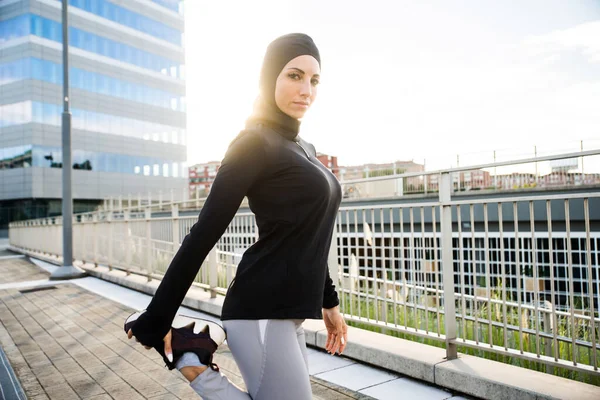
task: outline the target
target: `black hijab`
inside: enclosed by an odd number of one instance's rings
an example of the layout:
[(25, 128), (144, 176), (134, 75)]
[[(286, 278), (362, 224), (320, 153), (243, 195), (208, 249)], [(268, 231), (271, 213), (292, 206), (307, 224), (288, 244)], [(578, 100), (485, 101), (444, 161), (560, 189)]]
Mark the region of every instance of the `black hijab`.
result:
[(247, 127), (263, 124), (274, 128), (285, 137), (291, 140), (295, 139), (299, 131), (300, 121), (286, 114), (276, 105), (275, 96), (276, 81), (284, 66), (293, 59), (302, 55), (309, 55), (314, 57), (320, 65), (320, 54), (312, 38), (305, 34), (293, 33), (279, 37), (270, 43), (265, 54), (261, 71), (259, 87), (260, 93), (254, 105), (254, 112), (247, 122)]

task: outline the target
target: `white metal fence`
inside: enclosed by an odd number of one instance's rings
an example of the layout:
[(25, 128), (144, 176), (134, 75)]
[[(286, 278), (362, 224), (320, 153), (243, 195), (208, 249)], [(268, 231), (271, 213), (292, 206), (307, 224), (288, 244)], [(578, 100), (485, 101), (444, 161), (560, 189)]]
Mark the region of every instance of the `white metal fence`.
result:
[[(457, 346), (482, 350), (599, 376), (600, 348), (600, 320), (598, 312), (600, 289), (600, 192), (577, 192), (548, 196), (540, 195), (452, 200), (454, 170), (436, 172), (439, 183), (439, 199), (386, 205), (343, 205), (339, 210), (329, 264), (331, 274), (336, 282), (344, 315), (348, 321), (442, 342), (451, 358), (456, 357)], [(180, 204), (161, 204), (160, 209), (155, 206), (82, 214), (74, 217), (74, 255), (75, 259), (160, 279), (197, 216), (180, 216)], [(213, 296), (225, 294), (244, 250), (256, 240), (258, 232), (252, 213), (238, 213), (201, 268), (194, 284), (211, 291)], [(11, 223), (9, 233), (12, 247), (56, 255), (62, 252), (60, 218)]]

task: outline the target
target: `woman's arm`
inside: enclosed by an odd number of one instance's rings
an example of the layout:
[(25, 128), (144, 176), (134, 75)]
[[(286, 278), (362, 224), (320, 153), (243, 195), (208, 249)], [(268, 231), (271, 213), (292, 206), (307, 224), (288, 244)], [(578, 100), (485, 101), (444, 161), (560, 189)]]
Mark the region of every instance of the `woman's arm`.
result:
[(152, 346), (160, 344), (170, 328), (175, 315), (205, 258), (227, 228), (238, 209), (241, 202), (252, 186), (262, 175), (268, 162), (262, 138), (257, 132), (248, 132), (238, 137), (230, 146), (214, 181), (209, 195), (199, 215), (198, 220), (184, 239), (179, 250), (175, 255), (151, 302), (132, 328), (133, 333), (143, 345)]

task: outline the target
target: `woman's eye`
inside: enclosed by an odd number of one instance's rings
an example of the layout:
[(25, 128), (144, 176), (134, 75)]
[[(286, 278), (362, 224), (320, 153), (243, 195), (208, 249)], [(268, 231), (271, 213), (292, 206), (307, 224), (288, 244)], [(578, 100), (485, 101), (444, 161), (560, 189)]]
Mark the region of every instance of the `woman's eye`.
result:
[(319, 80), (315, 79), (314, 78), (311, 82), (313, 86), (316, 86), (320, 83)]
[(299, 80), (300, 78), (299, 74), (295, 73), (291, 73), (288, 75), (291, 79), (295, 80)]

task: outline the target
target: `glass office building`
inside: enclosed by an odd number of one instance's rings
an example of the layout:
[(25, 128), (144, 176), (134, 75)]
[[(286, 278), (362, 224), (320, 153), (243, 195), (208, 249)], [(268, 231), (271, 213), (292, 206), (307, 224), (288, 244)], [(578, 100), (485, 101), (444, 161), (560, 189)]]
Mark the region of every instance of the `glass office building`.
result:
[[(187, 185), (185, 76), (183, 38), (183, 0), (69, 0), (69, 79), (71, 99), (72, 127), (73, 191), (75, 212), (94, 208), (103, 198), (173, 191), (175, 199), (181, 198)], [(56, 215), (60, 214), (62, 153), (61, 141), (62, 85), (63, 84), (61, 0), (1, 0), (0, 5), (0, 237), (10, 220)]]

